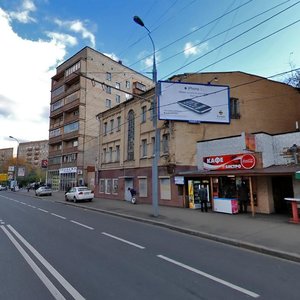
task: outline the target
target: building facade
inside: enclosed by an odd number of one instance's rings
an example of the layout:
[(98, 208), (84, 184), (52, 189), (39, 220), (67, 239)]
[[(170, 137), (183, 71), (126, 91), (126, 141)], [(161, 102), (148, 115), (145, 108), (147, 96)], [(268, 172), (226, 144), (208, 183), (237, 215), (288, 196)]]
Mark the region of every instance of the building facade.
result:
[(121, 61), (117, 62), (90, 47), (86, 47), (57, 67), (56, 74), (52, 77), (49, 134), (49, 147), (48, 180), (54, 188), (64, 190), (70, 186), (85, 184), (94, 189), (95, 164), (97, 164), (98, 134), (98, 122), (96, 118), (97, 114), (129, 99), (135, 88), (145, 90), (152, 86), (152, 81), (148, 78), (123, 65)]
[(48, 144), (49, 140), (41, 140), (39, 141), (35, 141), (25, 142), (19, 143), (17, 156), (18, 154), (18, 159), (20, 159), (36, 168), (42, 167), (42, 163), (43, 163), (48, 160), (48, 148), (49, 148)]
[(2, 172), (6, 173), (8, 170), (6, 169), (5, 171), (4, 167), (6, 164), (6, 163), (8, 160), (13, 158), (13, 148), (4, 148), (0, 149), (0, 173)]
[[(261, 132), (271, 135), (289, 133), (297, 130), (297, 125), (300, 119), (300, 95), (298, 90), (285, 84), (242, 72), (218, 72), (219, 73), (184, 74), (172, 77), (170, 81), (228, 86), (230, 91), (229, 104), (230, 120), (229, 124), (206, 123), (194, 124), (187, 122), (168, 120), (158, 120), (158, 126), (160, 133), (160, 153), (158, 165), (159, 197), (159, 205), (165, 205), (183, 207), (189, 207), (188, 179), (192, 176), (184, 176), (185, 171), (191, 174), (199, 172), (199, 167), (197, 147), (198, 143), (241, 136), (243, 132), (249, 134)], [(112, 199), (130, 199), (126, 188), (133, 187), (138, 191), (138, 198), (140, 202), (151, 203), (152, 197), (151, 193), (152, 179), (151, 170), (155, 137), (152, 120), (151, 100), (155, 91), (151, 90), (142, 94), (140, 98), (136, 97), (111, 109), (99, 114), (99, 148), (95, 191), (97, 196)], [(225, 149), (218, 146), (215, 150), (218, 154), (227, 153)], [(262, 162), (261, 153), (257, 153), (257, 161)], [(266, 209), (261, 212), (271, 212)]]

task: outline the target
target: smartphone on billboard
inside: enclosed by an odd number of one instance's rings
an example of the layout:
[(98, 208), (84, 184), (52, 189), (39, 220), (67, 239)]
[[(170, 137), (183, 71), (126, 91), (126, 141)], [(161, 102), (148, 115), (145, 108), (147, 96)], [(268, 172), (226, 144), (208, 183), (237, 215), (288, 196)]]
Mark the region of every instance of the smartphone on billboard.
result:
[(208, 112), (213, 108), (209, 106), (200, 102), (198, 102), (192, 99), (185, 99), (177, 102), (178, 103), (182, 106), (191, 110), (197, 113), (202, 114)]

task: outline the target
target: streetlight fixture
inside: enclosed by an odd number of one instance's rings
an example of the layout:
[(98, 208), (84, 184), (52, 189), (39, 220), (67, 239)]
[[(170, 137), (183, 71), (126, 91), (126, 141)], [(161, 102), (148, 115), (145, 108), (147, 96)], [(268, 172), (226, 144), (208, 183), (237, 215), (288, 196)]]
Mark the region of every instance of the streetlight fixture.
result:
[(150, 39), (152, 44), (153, 50), (153, 69), (152, 73), (153, 77), (153, 81), (155, 85), (155, 91), (153, 101), (153, 125), (155, 132), (154, 151), (154, 155), (152, 165), (152, 200), (153, 214), (156, 218), (159, 214), (158, 203), (158, 161), (160, 152), (159, 147), (160, 134), (159, 130), (157, 126), (157, 98), (158, 94), (157, 79), (157, 73), (155, 53), (155, 45), (153, 39), (152, 39), (150, 30), (147, 28), (141, 18), (137, 16), (133, 17), (134, 22), (143, 27), (147, 30)]
[(18, 164), (19, 147), (19, 145), (20, 143), (18, 139), (12, 136), (10, 136), (8, 137), (14, 140), (18, 143), (17, 152), (16, 160), (16, 164), (14, 172), (14, 190), (15, 190), (17, 182), (17, 178)]

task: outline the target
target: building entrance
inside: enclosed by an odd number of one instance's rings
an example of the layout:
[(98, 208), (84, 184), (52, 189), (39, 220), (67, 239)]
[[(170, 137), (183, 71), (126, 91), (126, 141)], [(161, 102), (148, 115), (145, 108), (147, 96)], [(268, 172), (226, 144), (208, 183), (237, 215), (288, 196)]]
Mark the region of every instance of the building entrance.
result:
[(273, 198), (274, 202), (274, 208), (276, 213), (283, 214), (288, 213), (290, 209), (289, 204), (283, 199), (286, 198), (292, 198), (294, 197), (293, 186), (292, 177), (290, 176), (273, 176), (272, 179)]

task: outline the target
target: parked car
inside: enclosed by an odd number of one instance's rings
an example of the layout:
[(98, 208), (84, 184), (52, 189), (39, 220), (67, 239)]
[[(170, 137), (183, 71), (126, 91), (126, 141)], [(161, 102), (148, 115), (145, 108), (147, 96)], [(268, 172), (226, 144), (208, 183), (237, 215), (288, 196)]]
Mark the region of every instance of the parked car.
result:
[(72, 201), (76, 202), (80, 200), (84, 200), (91, 201), (94, 197), (94, 192), (89, 189), (89, 188), (82, 186), (78, 187), (73, 187), (68, 190), (65, 194), (65, 200), (68, 201)]
[(6, 185), (4, 186), (5, 185), (0, 185), (0, 190), (7, 190), (8, 189)]
[(38, 196), (44, 196), (48, 195), (51, 196), (52, 194), (52, 189), (46, 186), (42, 186), (35, 190), (35, 195)]

